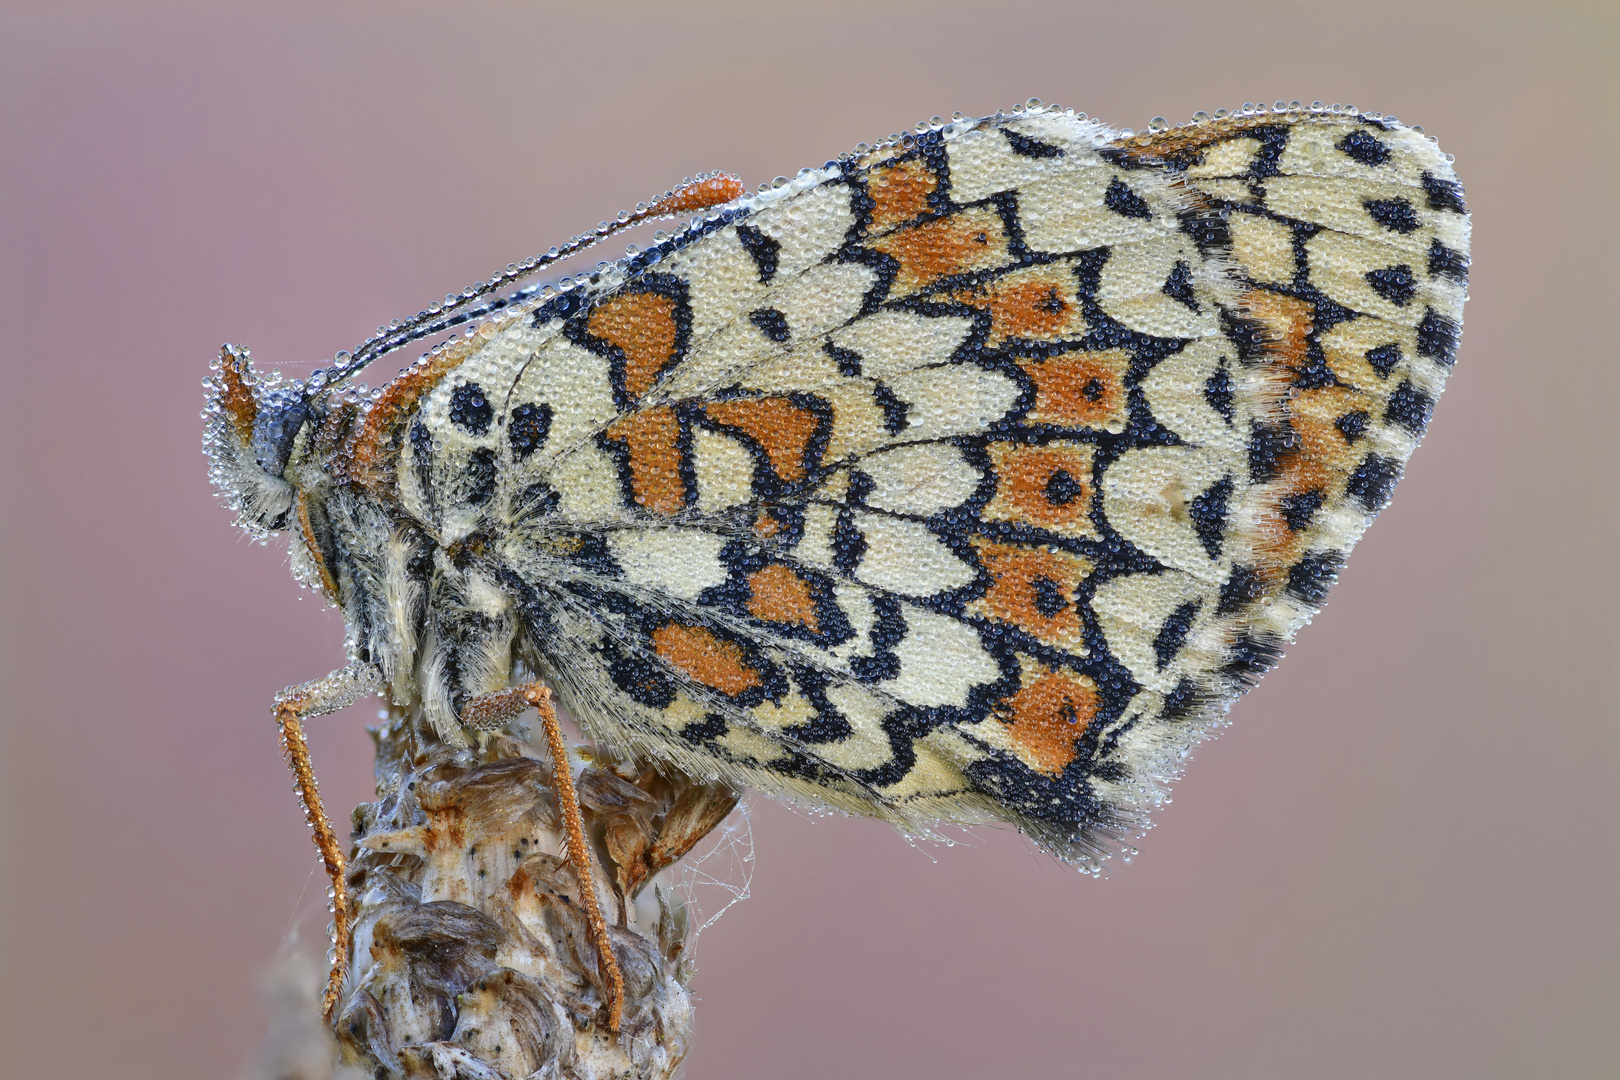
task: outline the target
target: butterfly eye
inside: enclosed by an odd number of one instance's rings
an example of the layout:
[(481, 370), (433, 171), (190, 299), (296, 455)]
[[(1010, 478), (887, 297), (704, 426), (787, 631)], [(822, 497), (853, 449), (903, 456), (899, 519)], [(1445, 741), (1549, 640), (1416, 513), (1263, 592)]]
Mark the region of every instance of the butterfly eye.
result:
[(274, 390), (264, 395), (253, 423), (252, 450), (257, 464), (267, 472), (278, 477), (282, 476), (296, 437), (310, 416), (310, 408), (299, 389)]

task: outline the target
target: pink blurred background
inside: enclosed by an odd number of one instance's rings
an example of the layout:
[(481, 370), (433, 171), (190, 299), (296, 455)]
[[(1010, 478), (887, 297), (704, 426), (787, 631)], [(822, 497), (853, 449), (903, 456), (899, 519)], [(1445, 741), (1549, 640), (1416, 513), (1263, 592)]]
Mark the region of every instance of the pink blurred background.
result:
[[(1617, 30), (1612, 5), (1402, 2), (1316, 5), (1144, 3), (686, 4), (7, 5), (0, 13), (0, 239), (6, 336), (0, 408), (5, 702), (0, 761), (0, 1050), (7, 1076), (226, 1078), (241, 1070), (267, 1023), (256, 985), (295, 916), (315, 927), (323, 887), (268, 717), (272, 693), (340, 663), (341, 624), (288, 580), (283, 553), (242, 543), (210, 495), (199, 447), (200, 380), (220, 341), (248, 343), (261, 364), (299, 373), (374, 329), (707, 168), (736, 169), (751, 186), (936, 114), (988, 112), (1038, 94), (1126, 126), (1275, 97), (1347, 101), (1425, 125), (1455, 157), (1476, 221), (1472, 298), (1456, 377), (1394, 503), (1352, 560), (1326, 611), (1196, 761), (1134, 863), (1091, 881), (993, 829), (965, 848), (916, 848), (874, 822), (811, 817), (754, 799), (754, 894), (703, 936), (695, 985), (703, 1001), (688, 1077), (1600, 1077), (1620, 1073), (1620, 742), (1616, 729), (1616, 304)], [(323, 788), (340, 813), (371, 793), (367, 704), (312, 725)]]

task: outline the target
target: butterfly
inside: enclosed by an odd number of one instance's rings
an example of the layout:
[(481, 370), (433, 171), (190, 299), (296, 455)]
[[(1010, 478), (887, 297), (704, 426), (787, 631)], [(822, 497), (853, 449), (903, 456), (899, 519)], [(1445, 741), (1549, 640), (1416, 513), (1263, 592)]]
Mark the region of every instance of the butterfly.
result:
[[(279, 699), (295, 770), (309, 768), (296, 719), (378, 692), (417, 710), (452, 745), (547, 699), (527, 678), (544, 679), (595, 740), (615, 754), (803, 803), (883, 818), (917, 832), (936, 822), (1010, 822), (1059, 857), (1091, 870), (1143, 829), (1195, 743), (1211, 735), (1319, 607), (1356, 540), (1387, 502), (1455, 361), (1468, 273), (1469, 217), (1449, 159), (1419, 128), (1340, 106), (1253, 108), (1135, 133), (1036, 102), (988, 117), (935, 121), (748, 193), (729, 176), (704, 176), (392, 327), (302, 381), (261, 378), (244, 350), (227, 345), (210, 380), (207, 443), (215, 485), (253, 533), (290, 532), (294, 572), (344, 612), (351, 664)], [(696, 216), (642, 251), (553, 285), (500, 290), (622, 228), (671, 212)], [(384, 354), (468, 324), (374, 392), (353, 377)], [(316, 803), (311, 813), (342, 903), (341, 854)]]

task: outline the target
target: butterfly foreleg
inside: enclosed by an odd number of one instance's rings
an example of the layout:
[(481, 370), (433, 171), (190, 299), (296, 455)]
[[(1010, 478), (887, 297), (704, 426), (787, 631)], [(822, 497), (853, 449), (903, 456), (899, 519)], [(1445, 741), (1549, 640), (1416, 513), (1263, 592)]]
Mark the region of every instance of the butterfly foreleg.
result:
[(333, 940), (332, 966), (322, 1001), (323, 1017), (331, 1023), (349, 964), (352, 911), (344, 880), (346, 859), (335, 832), (324, 811), (302, 726), (302, 718), (332, 713), (384, 688), (383, 674), (373, 665), (357, 661), (322, 678), (286, 688), (276, 696), (274, 711), (287, 761), (295, 776), (296, 789), (332, 886)]
[(584, 833), (582, 815), (565, 744), (548, 688), (537, 682), (528, 682), (477, 697), (465, 705), (460, 716), (462, 724), (475, 730), (490, 730), (501, 727), (532, 706), (539, 712), (553, 764), (553, 788), (561, 808), (569, 856), (579, 887), (579, 898), (598, 956), (598, 969), (608, 988), (609, 1028), (617, 1034), (622, 1020), (624, 996), (623, 978), (611, 948), (607, 925), (600, 911), (593, 875), (590, 848)]

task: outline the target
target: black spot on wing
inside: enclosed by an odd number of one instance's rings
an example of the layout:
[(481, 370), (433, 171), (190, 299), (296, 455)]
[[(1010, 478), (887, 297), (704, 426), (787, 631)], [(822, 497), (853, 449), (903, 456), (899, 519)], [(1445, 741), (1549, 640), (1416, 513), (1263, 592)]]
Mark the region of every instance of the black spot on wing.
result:
[(1368, 363), (1380, 377), (1387, 379), (1395, 367), (1399, 365), (1403, 358), (1400, 346), (1396, 343), (1390, 343), (1370, 349), (1365, 352), (1364, 357)]
[(1320, 605), (1325, 599), (1328, 591), (1337, 578), (1344, 561), (1343, 556), (1335, 552), (1317, 552), (1308, 554), (1289, 570), (1288, 593), (1309, 604)]
[(553, 417), (552, 405), (544, 403), (523, 403), (514, 408), (510, 414), (509, 441), (514, 459), (522, 462), (543, 445), (547, 438)]
[(847, 503), (851, 505), (864, 505), (867, 498), (875, 488), (875, 482), (869, 474), (857, 469), (850, 472), (846, 497)]
[(1381, 296), (1398, 307), (1403, 307), (1410, 303), (1416, 292), (1417, 283), (1415, 275), (1411, 267), (1405, 264), (1399, 264), (1380, 269), (1369, 271), (1363, 275), (1370, 287)]
[(1431, 396), (1415, 387), (1409, 379), (1399, 385), (1388, 401), (1384, 416), (1385, 422), (1399, 425), (1415, 435), (1421, 435), (1429, 422), (1434, 402)]
[(1154, 638), (1153, 645), (1158, 669), (1162, 670), (1171, 662), (1182, 647), (1192, 627), (1194, 619), (1201, 605), (1201, 601), (1194, 600), (1183, 603), (1170, 613)]
[(899, 672), (899, 659), (893, 650), (905, 637), (907, 626), (898, 601), (891, 596), (872, 594), (874, 624), (868, 634), (871, 655), (850, 657), (850, 670), (862, 682), (880, 682), (895, 678)]
[(1387, 230), (1403, 234), (1413, 232), (1421, 226), (1412, 203), (1407, 198), (1393, 198), (1382, 200), (1365, 200), (1363, 204), (1369, 215), (1380, 225)]
[(1428, 252), (1428, 271), (1431, 277), (1444, 276), (1460, 283), (1466, 284), (1468, 277), (1469, 261), (1467, 256), (1440, 243), (1439, 239), (1433, 239)]
[(1216, 611), (1217, 616), (1228, 615), (1242, 610), (1264, 594), (1264, 583), (1257, 572), (1248, 566), (1234, 566), (1227, 580), (1222, 586)]
[(707, 714), (703, 720), (692, 722), (682, 727), (678, 733), (682, 739), (694, 744), (708, 743), (723, 737), (729, 731), (729, 726), (723, 718), (715, 714)]
[(466, 502), (474, 506), (480, 506), (488, 503), (495, 493), (497, 474), (495, 451), (491, 448), (485, 447), (474, 450), (468, 457), (464, 477)]
[(1122, 216), (1145, 219), (1151, 219), (1152, 213), (1147, 203), (1119, 178), (1115, 177), (1111, 182), (1104, 196), (1104, 205), (1110, 210)]
[(1308, 342), (1305, 362), (1298, 367), (1293, 376), (1293, 384), (1302, 389), (1316, 389), (1337, 386), (1341, 384), (1328, 365), (1325, 354), (1318, 341)]
[(1271, 330), (1260, 321), (1239, 315), (1222, 306), (1219, 310), (1223, 333), (1237, 350), (1239, 360), (1244, 361), (1252, 360), (1265, 361), (1271, 338)]
[(780, 241), (763, 233), (757, 226), (744, 224), (737, 227), (737, 236), (745, 251), (755, 263), (761, 283), (769, 283), (777, 273), (779, 261)]
[(1465, 214), (1467, 210), (1464, 202), (1462, 186), (1457, 182), (1437, 178), (1431, 173), (1425, 171), (1420, 179), (1426, 192), (1428, 205), (1431, 209), (1444, 210)]
[(1289, 531), (1298, 532), (1305, 529), (1324, 503), (1324, 493), (1319, 490), (1311, 490), (1286, 496), (1279, 500), (1279, 507)]
[(545, 481), (536, 481), (517, 492), (511, 499), (509, 512), (512, 519), (516, 521), (548, 514), (554, 511), (560, 502), (560, 494)]
[(1226, 662), (1221, 669), (1222, 673), (1240, 685), (1246, 687), (1253, 687), (1261, 677), (1278, 663), (1283, 655), (1280, 643), (1271, 639), (1252, 636), (1248, 631), (1234, 640), (1227, 653)]
[(1251, 482), (1256, 484), (1268, 482), (1278, 474), (1280, 456), (1296, 444), (1293, 430), (1285, 424), (1274, 425), (1252, 422), (1248, 451), (1248, 459)]
[(1234, 421), (1234, 389), (1226, 359), (1223, 357), (1216, 371), (1205, 381), (1204, 396), (1211, 408), (1223, 417), (1229, 427)]
[(412, 450), (412, 463), (423, 498), (431, 512), (434, 508), (434, 498), (431, 473), (433, 442), (432, 435), (419, 417), (413, 421), (409, 434)]
[(1062, 148), (1019, 133), (1003, 127), (1002, 132), (1014, 153), (1022, 156), (1034, 158), (1055, 158), (1064, 156), (1065, 152)]
[(1230, 497), (1234, 489), (1233, 477), (1227, 476), (1213, 484), (1189, 503), (1189, 514), (1197, 537), (1211, 560), (1219, 559), (1222, 550)]
[(1232, 244), (1229, 225), (1220, 211), (1204, 210), (1185, 210), (1177, 213), (1181, 231), (1193, 240), (1201, 256), (1207, 258), (1217, 252), (1229, 252)]
[(761, 308), (750, 312), (749, 319), (766, 337), (775, 342), (787, 342), (790, 336), (790, 330), (784, 315), (776, 308)]
[(1067, 506), (1082, 495), (1084, 490), (1083, 485), (1066, 470), (1058, 469), (1053, 472), (1048, 479), (1044, 489), (1044, 496), (1052, 506)]
[(1280, 175), (1279, 163), (1288, 141), (1290, 129), (1288, 124), (1260, 126), (1243, 131), (1243, 136), (1260, 140), (1261, 146), (1251, 160), (1248, 175), (1252, 180), (1260, 180)]
[(1455, 363), (1455, 352), (1460, 339), (1460, 327), (1458, 323), (1428, 308), (1424, 318), (1417, 328), (1418, 354), (1431, 358), (1448, 367)]
[(638, 703), (657, 709), (666, 708), (675, 701), (676, 689), (673, 679), (659, 664), (640, 654), (623, 652), (613, 645), (605, 645), (608, 674), (618, 688)]
[(873, 399), (883, 412), (885, 429), (892, 435), (898, 435), (910, 425), (909, 417), (910, 405), (898, 397), (882, 382), (873, 385)]
[(1189, 265), (1184, 261), (1178, 260), (1162, 287), (1162, 293), (1182, 303), (1197, 314), (1201, 309), (1195, 296)]
[(1347, 482), (1346, 487), (1347, 494), (1357, 499), (1369, 513), (1376, 513), (1387, 504), (1400, 474), (1400, 462), (1374, 454), (1369, 454), (1358, 466)]
[(823, 351), (837, 363), (840, 374), (847, 378), (856, 378), (862, 374), (862, 358), (858, 353), (852, 350), (838, 346), (829, 341), (823, 345)]
[(838, 569), (847, 574), (853, 574), (865, 553), (867, 545), (866, 539), (859, 529), (854, 525), (852, 516), (847, 509), (839, 513), (832, 536), (833, 560)]
[(1035, 608), (1043, 617), (1052, 618), (1067, 608), (1069, 603), (1058, 583), (1047, 577), (1037, 577), (1032, 580), (1033, 602)]
[(1390, 156), (1390, 152), (1385, 144), (1364, 130), (1350, 131), (1335, 147), (1354, 160), (1364, 165), (1375, 167), (1384, 164)]
[(1207, 698), (1199, 689), (1197, 683), (1189, 677), (1183, 677), (1170, 694), (1166, 696), (1161, 713), (1162, 719), (1172, 722), (1185, 721), (1193, 715), (1204, 705), (1208, 703)]
[(477, 383), (465, 382), (455, 387), (451, 394), (449, 414), (452, 423), (474, 436), (481, 436), (486, 433), (493, 419), (493, 410), (482, 388)]
[(1335, 421), (1335, 425), (1341, 432), (1347, 443), (1352, 444), (1364, 435), (1370, 419), (1368, 412), (1358, 410), (1342, 415)]

